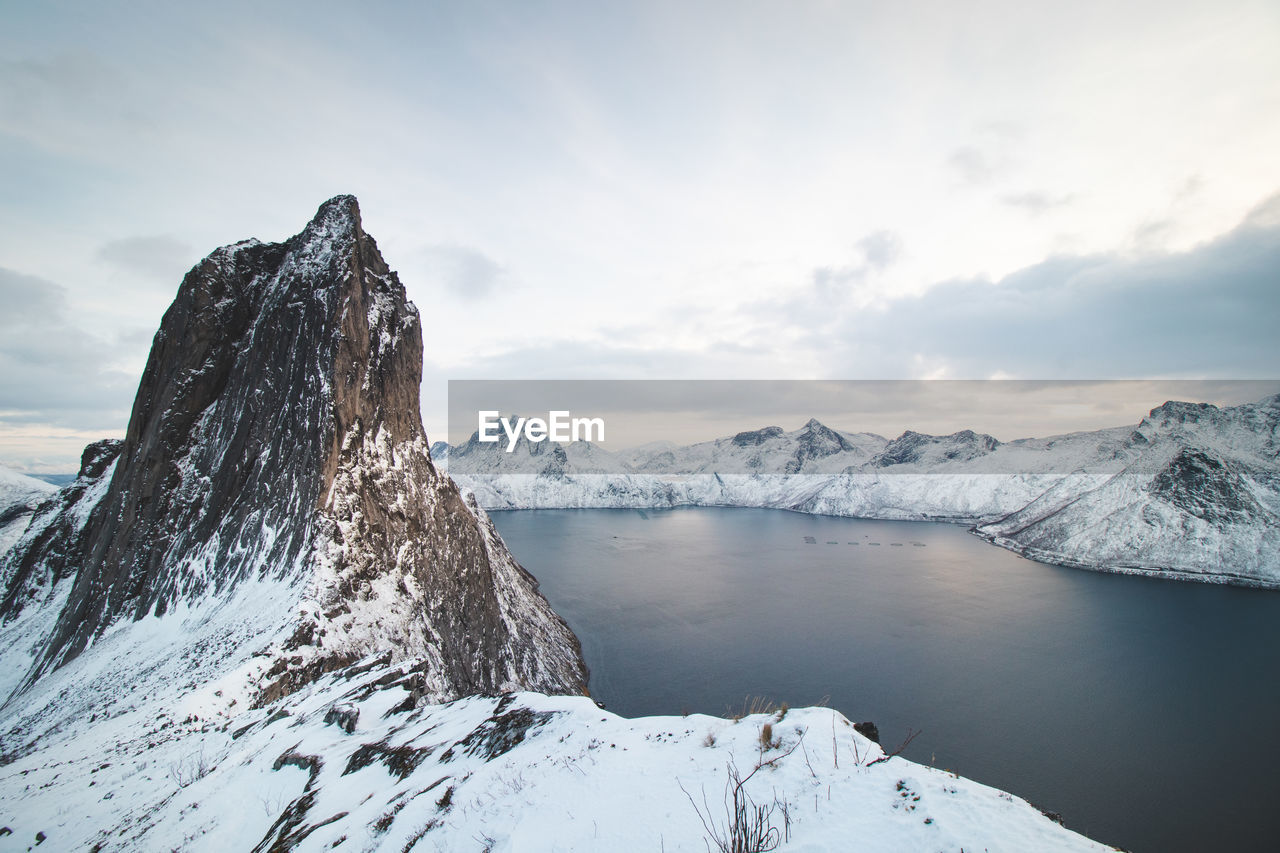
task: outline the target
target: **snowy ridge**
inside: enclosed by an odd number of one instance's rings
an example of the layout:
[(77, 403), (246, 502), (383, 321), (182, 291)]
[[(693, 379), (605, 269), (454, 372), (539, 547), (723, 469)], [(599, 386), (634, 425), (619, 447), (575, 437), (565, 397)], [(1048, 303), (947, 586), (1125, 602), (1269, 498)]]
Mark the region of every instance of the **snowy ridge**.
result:
[[(843, 850), (853, 838), (862, 850), (1100, 851), (1110, 849), (1063, 828), (1020, 799), (940, 770), (890, 757), (833, 709), (813, 708), (727, 719), (701, 716), (624, 719), (599, 709), (589, 699), (524, 693), (467, 698), (440, 705), (418, 704), (413, 666), (388, 664), (383, 657), (328, 675), (271, 707), (249, 710), (230, 707), (210, 690), (171, 690), (137, 704), (121, 702), (93, 721), (82, 717), (59, 734), (61, 746), (0, 766), (7, 836), (0, 837), (0, 850), (25, 850), (40, 833), (52, 849), (116, 851), (337, 850), (638, 850), (703, 851), (708, 832), (695, 802), (711, 826), (722, 832), (726, 822), (723, 795), (730, 766), (744, 776), (764, 764), (744, 788), (754, 803), (774, 806), (770, 820), (786, 850)], [(761, 743), (765, 724), (771, 727), (769, 744)]]
[(0, 465), (0, 554), (9, 549), (21, 536), (38, 508), (57, 489), (46, 483)]
[(968, 430), (941, 437), (908, 431), (896, 439), (834, 430), (814, 420), (792, 433), (773, 426), (687, 447), (664, 445), (613, 454), (587, 443), (519, 445), (509, 454), (473, 440), (445, 450), (451, 476), (486, 508), (657, 507), (696, 505), (767, 507), (829, 515), (902, 520), (941, 520), (968, 524), (989, 541), (1041, 561), (1081, 568), (1253, 586), (1280, 587), (1280, 400), (1280, 396), (1231, 408), (1172, 401), (1154, 410), (1137, 425), (1006, 443)]
[[(44, 563), (22, 584), (14, 582), (18, 564), (17, 559), (5, 559), (7, 551), (0, 551), (0, 589), (6, 590), (2, 608), (16, 615), (0, 622), (0, 648), (5, 666), (0, 675), (0, 696), (7, 698), (17, 689), (36, 661), (54, 627), (71, 591), (73, 578)], [(75, 533), (82, 530), (92, 509), (101, 501), (109, 484), (116, 461), (110, 455), (119, 442), (109, 440), (91, 445), (85, 450), (78, 478), (41, 505), (12, 548), (14, 552), (30, 550), (44, 539)]]

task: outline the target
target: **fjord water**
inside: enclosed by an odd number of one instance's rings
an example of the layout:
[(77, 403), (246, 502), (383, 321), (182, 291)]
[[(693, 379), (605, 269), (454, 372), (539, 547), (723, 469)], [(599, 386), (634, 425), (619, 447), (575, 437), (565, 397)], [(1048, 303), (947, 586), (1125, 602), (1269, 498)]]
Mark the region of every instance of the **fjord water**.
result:
[(1063, 817), (1069, 828), (1133, 851), (1276, 850), (1280, 825), (1280, 593), (1102, 574), (1043, 565), (995, 548), (955, 525), (832, 518), (761, 509), (686, 508), (671, 510), (529, 510), (492, 513), (502, 536), (582, 642), (594, 696), (622, 716), (741, 712), (746, 697), (763, 696), (795, 706), (826, 702), (853, 720), (874, 720), (889, 749), (919, 729), (904, 756), (1005, 789)]

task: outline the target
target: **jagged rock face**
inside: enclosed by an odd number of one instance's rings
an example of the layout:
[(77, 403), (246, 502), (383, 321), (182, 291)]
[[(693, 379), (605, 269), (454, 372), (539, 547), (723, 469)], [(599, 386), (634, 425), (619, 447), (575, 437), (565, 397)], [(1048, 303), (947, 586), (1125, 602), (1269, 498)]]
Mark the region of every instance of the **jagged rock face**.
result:
[(439, 697), (517, 687), (576, 693), (586, 682), (576, 642), (474, 507), (431, 464), (418, 404), (423, 350), (420, 317), (361, 225), (356, 199), (343, 195), (324, 204), (304, 231), (280, 245), (247, 241), (217, 250), (189, 272), (157, 332), (122, 446), (87, 449), (82, 476), (100, 469), (111, 452), (119, 452), (103, 496), (80, 512), (82, 525), (54, 519), (13, 551), (1, 616), (14, 618), (35, 581), (71, 583), (66, 603), (32, 673), (33, 678), (78, 654), (111, 623), (166, 613), (177, 604), (224, 596), (246, 582), (277, 582), (319, 606), (302, 608), (292, 636), (270, 672), (265, 698), (281, 695), (321, 673), (383, 649), (423, 660), (424, 692)]
[(785, 469), (786, 474), (794, 474), (803, 471), (808, 462), (837, 454), (842, 452), (854, 450), (854, 446), (840, 434), (822, 424), (815, 419), (810, 419), (806, 424), (798, 439), (797, 446), (792, 457), (788, 462)]
[(104, 439), (87, 445), (82, 453), (80, 467), (76, 479), (84, 478), (95, 480), (99, 478), (104, 474), (108, 467), (121, 453), (124, 442), (116, 439)]
[(1177, 401), (1169, 401), (1151, 410), (1148, 416), (1148, 420), (1183, 424), (1190, 423), (1194, 424), (1207, 420), (1216, 420), (1221, 410), (1212, 404)]
[(1149, 486), (1151, 494), (1201, 519), (1219, 524), (1242, 523), (1263, 515), (1265, 510), (1252, 497), (1242, 478), (1224, 462), (1198, 450), (1182, 449), (1157, 475)]
[(552, 446), (548, 454), (551, 457), (540, 473), (544, 476), (564, 476), (569, 465), (569, 461), (563, 448), (558, 444)]
[(872, 461), (878, 467), (928, 462), (975, 459), (996, 449), (1000, 443), (990, 435), (976, 433), (970, 429), (944, 436), (927, 435), (908, 430), (901, 436), (888, 444), (883, 452)]
[(5, 624), (12, 621), (25, 609), (45, 604), (58, 586), (74, 577), (76, 567), (84, 562), (87, 539), (80, 534), (87, 516), (97, 506), (110, 482), (109, 476), (122, 445), (119, 440), (105, 440), (88, 445), (82, 454), (82, 462), (77, 478), (41, 506), (25, 537), (0, 559), (0, 616)]
[(770, 426), (758, 430), (738, 432), (732, 440), (735, 445), (742, 447), (757, 446), (770, 439), (782, 436), (784, 432), (782, 428), (777, 426)]

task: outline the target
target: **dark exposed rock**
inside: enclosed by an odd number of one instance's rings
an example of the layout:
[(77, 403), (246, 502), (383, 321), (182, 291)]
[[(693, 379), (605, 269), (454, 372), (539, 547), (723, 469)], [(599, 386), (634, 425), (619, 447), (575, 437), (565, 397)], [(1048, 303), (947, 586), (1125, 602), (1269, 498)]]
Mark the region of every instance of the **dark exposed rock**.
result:
[(350, 774), (378, 762), (383, 764), (388, 771), (402, 780), (410, 776), (420, 763), (433, 752), (427, 747), (417, 748), (406, 745), (392, 747), (386, 743), (363, 744), (352, 754), (342, 775)]
[(1065, 825), (1063, 817), (1061, 813), (1056, 812), (1045, 809), (1033, 803), (1029, 803), (1043, 815), (1050, 820), (1060, 825)]
[(286, 766), (291, 766), (308, 771), (309, 776), (308, 789), (315, 782), (323, 766), (323, 761), (321, 756), (302, 754), (293, 750), (289, 750), (279, 756), (273, 764), (272, 770), (277, 771)]
[(1245, 522), (1263, 515), (1264, 511), (1250, 493), (1242, 478), (1222, 461), (1199, 450), (1183, 448), (1154, 478), (1150, 487), (1151, 494), (1164, 500), (1199, 518), (1221, 524)]
[(961, 461), (980, 457), (996, 449), (1001, 444), (994, 437), (969, 430), (964, 430), (945, 436), (927, 435), (908, 430), (887, 445), (884, 450), (872, 459), (872, 464), (881, 468), (918, 462), (952, 460)]
[(563, 477), (569, 467), (569, 462), (566, 452), (560, 444), (554, 444), (548, 453), (549, 458), (540, 473), (542, 476), (553, 477)]
[(104, 439), (87, 445), (82, 453), (80, 468), (77, 476), (96, 479), (104, 473), (106, 469), (120, 454), (124, 446), (124, 441), (116, 439)]
[(272, 667), (261, 700), (272, 700), (320, 676), (384, 649), (429, 660), (431, 694), (439, 698), (520, 687), (551, 692), (580, 692), (587, 681), (576, 640), (506, 550), (490, 523), (431, 463), (418, 407), (423, 348), (419, 315), (362, 225), (356, 199), (341, 195), (325, 203), (301, 233), (281, 244), (247, 241), (219, 249), (188, 272), (156, 335), (123, 442), (98, 442), (85, 449), (80, 479), (59, 494), (60, 507), (36, 517), (26, 539), (5, 557), (0, 618), (11, 619), (60, 583), (71, 584), (63, 607), (26, 683), (69, 660), (113, 623), (166, 613), (178, 603), (221, 597), (252, 581), (315, 596), (320, 610), (281, 614), (291, 641)]
[(1151, 410), (1148, 416), (1151, 421), (1162, 421), (1178, 423), (1197, 423), (1205, 419), (1211, 419), (1222, 412), (1218, 407), (1208, 403), (1197, 403), (1178, 401), (1168, 401), (1162, 405)]
[(26, 537), (0, 559), (0, 580), (4, 585), (0, 592), (0, 620), (6, 621), (16, 617), (26, 607), (41, 606), (50, 600), (56, 587), (70, 578), (85, 559), (86, 538), (82, 534), (82, 526), (92, 522), (93, 515), (100, 512), (97, 502), (111, 469), (111, 461), (94, 477), (95, 465), (88, 466), (87, 473), (62, 489), (40, 507), (28, 530)]
[(23, 517), (32, 515), (37, 509), (39, 505), (32, 506), (31, 503), (19, 502), (0, 510), (0, 527), (7, 525)]
[(822, 424), (817, 419), (810, 419), (802, 430), (797, 440), (797, 446), (792, 457), (788, 462), (785, 469), (786, 474), (795, 474), (801, 472), (808, 461), (855, 449), (853, 445), (840, 434)]
[(335, 725), (348, 734), (353, 733), (358, 722), (359, 712), (355, 706), (350, 704), (341, 704), (330, 707), (326, 713), (324, 720), (326, 724)]
[(459, 748), (469, 756), (481, 756), (488, 761), (503, 755), (522, 742), (530, 731), (541, 727), (551, 720), (555, 714), (547, 712), (536, 712), (522, 707), (508, 710), (515, 698), (507, 695), (496, 706), (493, 715), (442, 755), (440, 760), (451, 760)]
[(880, 737), (877, 726), (874, 722), (868, 721), (858, 722), (853, 724), (853, 728), (862, 736), (880, 745)]
[(772, 438), (781, 436), (785, 433), (782, 428), (777, 426), (770, 426), (758, 430), (738, 432), (731, 441), (738, 446), (757, 446)]

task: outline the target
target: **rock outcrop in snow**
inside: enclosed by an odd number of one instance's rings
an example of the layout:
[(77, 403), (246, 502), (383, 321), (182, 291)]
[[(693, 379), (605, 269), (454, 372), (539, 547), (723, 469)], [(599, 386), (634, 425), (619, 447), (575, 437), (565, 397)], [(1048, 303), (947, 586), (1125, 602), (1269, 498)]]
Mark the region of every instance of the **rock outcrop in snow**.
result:
[(418, 410), (423, 340), (418, 313), (362, 226), (356, 199), (344, 195), (326, 202), (302, 232), (280, 245), (246, 241), (217, 250), (188, 273), (154, 340), (124, 441), (89, 447), (78, 479), (37, 517), (1, 564), (0, 632), (20, 625), (27, 688), (121, 626), (152, 618), (201, 612), (193, 631), (205, 637), (204, 665), (215, 667), (242, 654), (247, 643), (262, 653), (256, 673), (257, 703), (284, 695), (318, 676), (381, 651), (417, 661), (420, 696), (440, 700), (478, 692), (529, 689), (558, 693), (584, 691), (586, 675), (576, 640), (498, 538), (484, 515), (431, 462)]
[[(1005, 442), (968, 430), (941, 437), (909, 431), (892, 440), (868, 433), (840, 432), (813, 420), (794, 432), (768, 427), (709, 442), (614, 453), (588, 443), (517, 445), (512, 453), (473, 440), (445, 451), (451, 475), (487, 508), (722, 506), (774, 507), (820, 514), (888, 519), (950, 521), (974, 525), (979, 536), (1038, 560), (1075, 567), (1259, 586), (1280, 586), (1280, 395), (1237, 407), (1171, 402), (1155, 409), (1137, 426)], [(555, 450), (565, 458), (551, 468), (546, 461)]]

